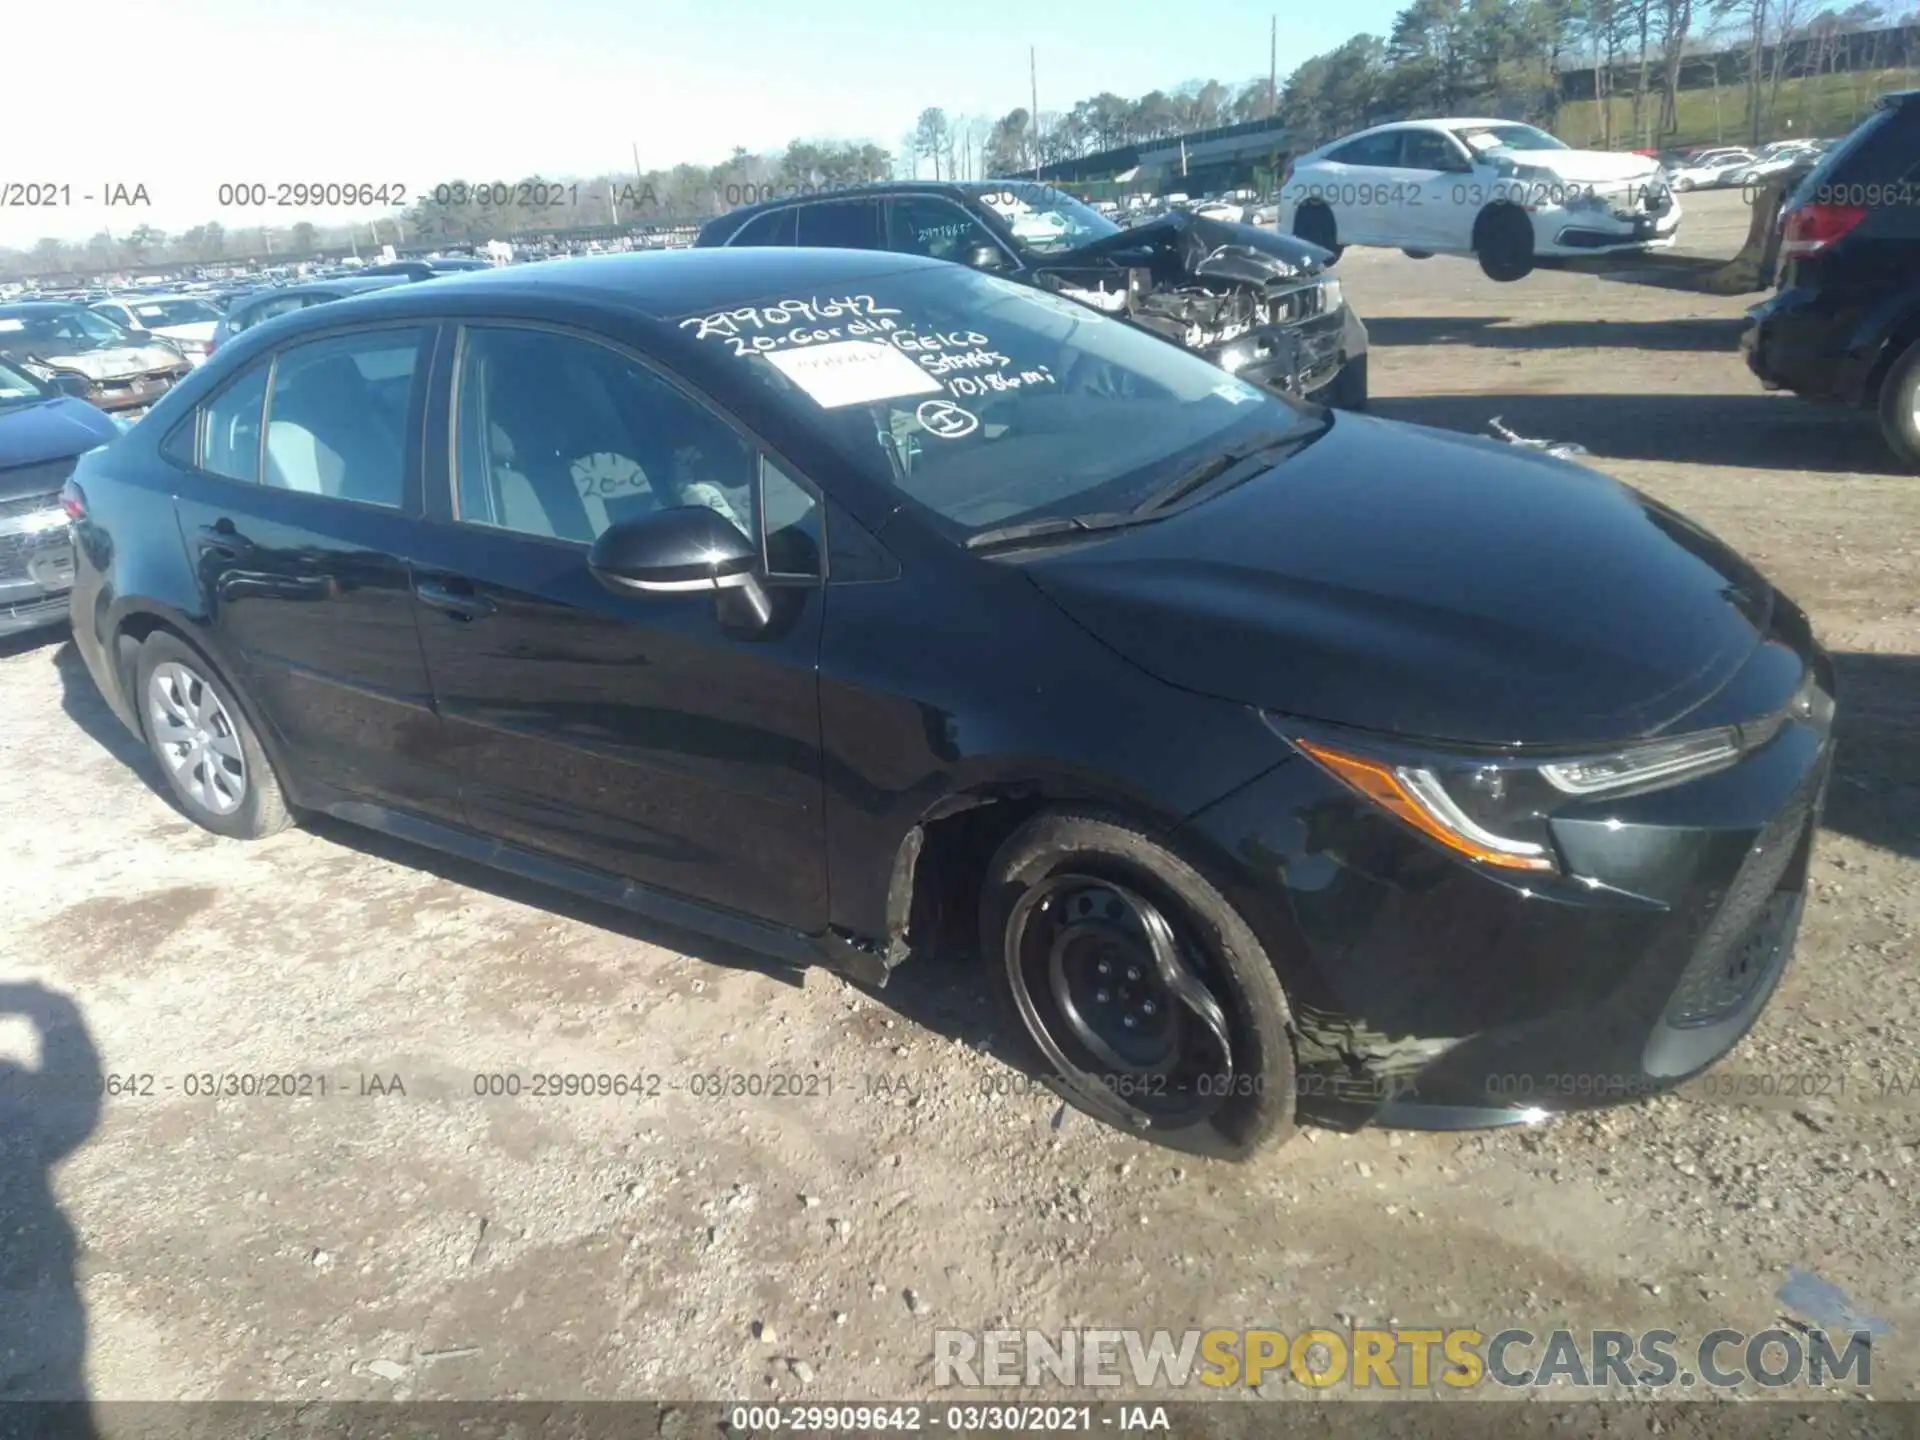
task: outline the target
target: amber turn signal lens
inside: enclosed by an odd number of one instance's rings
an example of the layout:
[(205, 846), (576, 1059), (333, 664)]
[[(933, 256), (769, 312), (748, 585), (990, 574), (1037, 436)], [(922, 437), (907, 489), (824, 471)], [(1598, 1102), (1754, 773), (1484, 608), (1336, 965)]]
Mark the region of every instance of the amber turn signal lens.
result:
[(1414, 772), (1429, 784), (1417, 790), (1400, 768), (1302, 739), (1294, 742), (1329, 772), (1409, 825), (1449, 849), (1470, 859), (1503, 868), (1531, 871), (1553, 871), (1554, 863), (1537, 845), (1514, 843), (1512, 848), (1500, 848), (1500, 838), (1480, 829), (1445, 798), (1445, 791), (1424, 772)]

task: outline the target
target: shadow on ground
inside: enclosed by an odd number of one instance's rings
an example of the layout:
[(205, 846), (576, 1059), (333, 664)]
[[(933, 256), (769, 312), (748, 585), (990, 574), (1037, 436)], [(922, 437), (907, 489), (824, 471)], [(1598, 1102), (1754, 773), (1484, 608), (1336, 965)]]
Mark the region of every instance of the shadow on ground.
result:
[(1371, 402), (1370, 412), (1385, 418), (1485, 436), (1494, 416), (1523, 437), (1577, 442), (1597, 457), (1634, 461), (1716, 465), (1742, 469), (1856, 473), (1893, 476), (1906, 474), (1887, 448), (1871, 415), (1801, 401), (1789, 395), (1757, 394), (1477, 394), (1380, 397)]
[(1908, 858), (1920, 859), (1920, 655), (1844, 652), (1834, 655), (1838, 686), (1836, 763), (1825, 815), (1825, 827)]
[(1366, 321), (1370, 347), (1416, 347), (1447, 344), (1496, 348), (1504, 350), (1610, 348), (1675, 352), (1737, 352), (1742, 318), (1690, 318), (1610, 321), (1557, 320), (1536, 322), (1500, 316), (1370, 316)]
[(77, 1288), (78, 1237), (53, 1196), (52, 1171), (91, 1135), (98, 1123), (102, 1098), (102, 1062), (77, 1005), (68, 997), (33, 982), (0, 982), (0, 1019), (23, 1019), (35, 1034), (38, 1054), (32, 1064), (0, 1057), (0, 1415), (18, 1416), (15, 1401), (68, 1402), (56, 1411), (35, 1410), (35, 1434), (81, 1437), (96, 1433), (85, 1402), (86, 1313)]

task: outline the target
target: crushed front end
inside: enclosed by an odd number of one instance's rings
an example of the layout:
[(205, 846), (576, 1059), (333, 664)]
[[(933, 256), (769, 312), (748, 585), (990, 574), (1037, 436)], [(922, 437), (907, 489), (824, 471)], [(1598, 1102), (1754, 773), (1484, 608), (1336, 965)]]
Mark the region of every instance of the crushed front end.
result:
[(1326, 275), (1324, 253), (1298, 240), (1246, 225), (1179, 214), (1150, 223), (1050, 261), (1039, 278), (1047, 288), (1158, 333), (1245, 379), (1292, 395), (1313, 398), (1333, 384), (1345, 366), (1366, 355), (1367, 332), (1346, 304), (1339, 281)]

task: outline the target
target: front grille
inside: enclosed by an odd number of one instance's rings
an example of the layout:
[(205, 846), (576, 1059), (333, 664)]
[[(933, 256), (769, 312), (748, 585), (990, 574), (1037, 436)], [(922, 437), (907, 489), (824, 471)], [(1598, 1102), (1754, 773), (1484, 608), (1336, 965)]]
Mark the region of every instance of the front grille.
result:
[(1292, 290), (1270, 302), (1270, 324), (1287, 325), (1314, 318), (1326, 313), (1326, 291), (1324, 285), (1316, 283)]
[(1710, 1025), (1738, 1010), (1772, 971), (1796, 897), (1780, 888), (1804, 841), (1819, 792), (1824, 767), (1815, 767), (1787, 806), (1764, 831), (1734, 881), (1668, 1003), (1665, 1020), (1672, 1026), (1686, 1028)]

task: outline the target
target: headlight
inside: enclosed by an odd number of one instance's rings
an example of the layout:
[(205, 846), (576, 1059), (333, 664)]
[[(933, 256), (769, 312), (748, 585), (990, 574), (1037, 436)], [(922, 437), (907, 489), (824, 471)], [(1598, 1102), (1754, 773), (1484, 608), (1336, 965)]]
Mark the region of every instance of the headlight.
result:
[(1334, 313), (1344, 305), (1344, 294), (1340, 280), (1333, 278), (1327, 278), (1319, 281), (1323, 297), (1323, 313)]
[(1810, 672), (1785, 710), (1751, 725), (1731, 726), (1632, 744), (1609, 751), (1544, 758), (1456, 754), (1371, 740), (1327, 739), (1290, 729), (1284, 717), (1268, 716), (1268, 724), (1332, 776), (1442, 846), (1472, 860), (1509, 870), (1552, 872), (1558, 869), (1547, 822), (1559, 809), (1597, 797), (1651, 791), (1721, 770), (1772, 739), (1789, 719), (1823, 729), (1831, 723), (1832, 703)]

